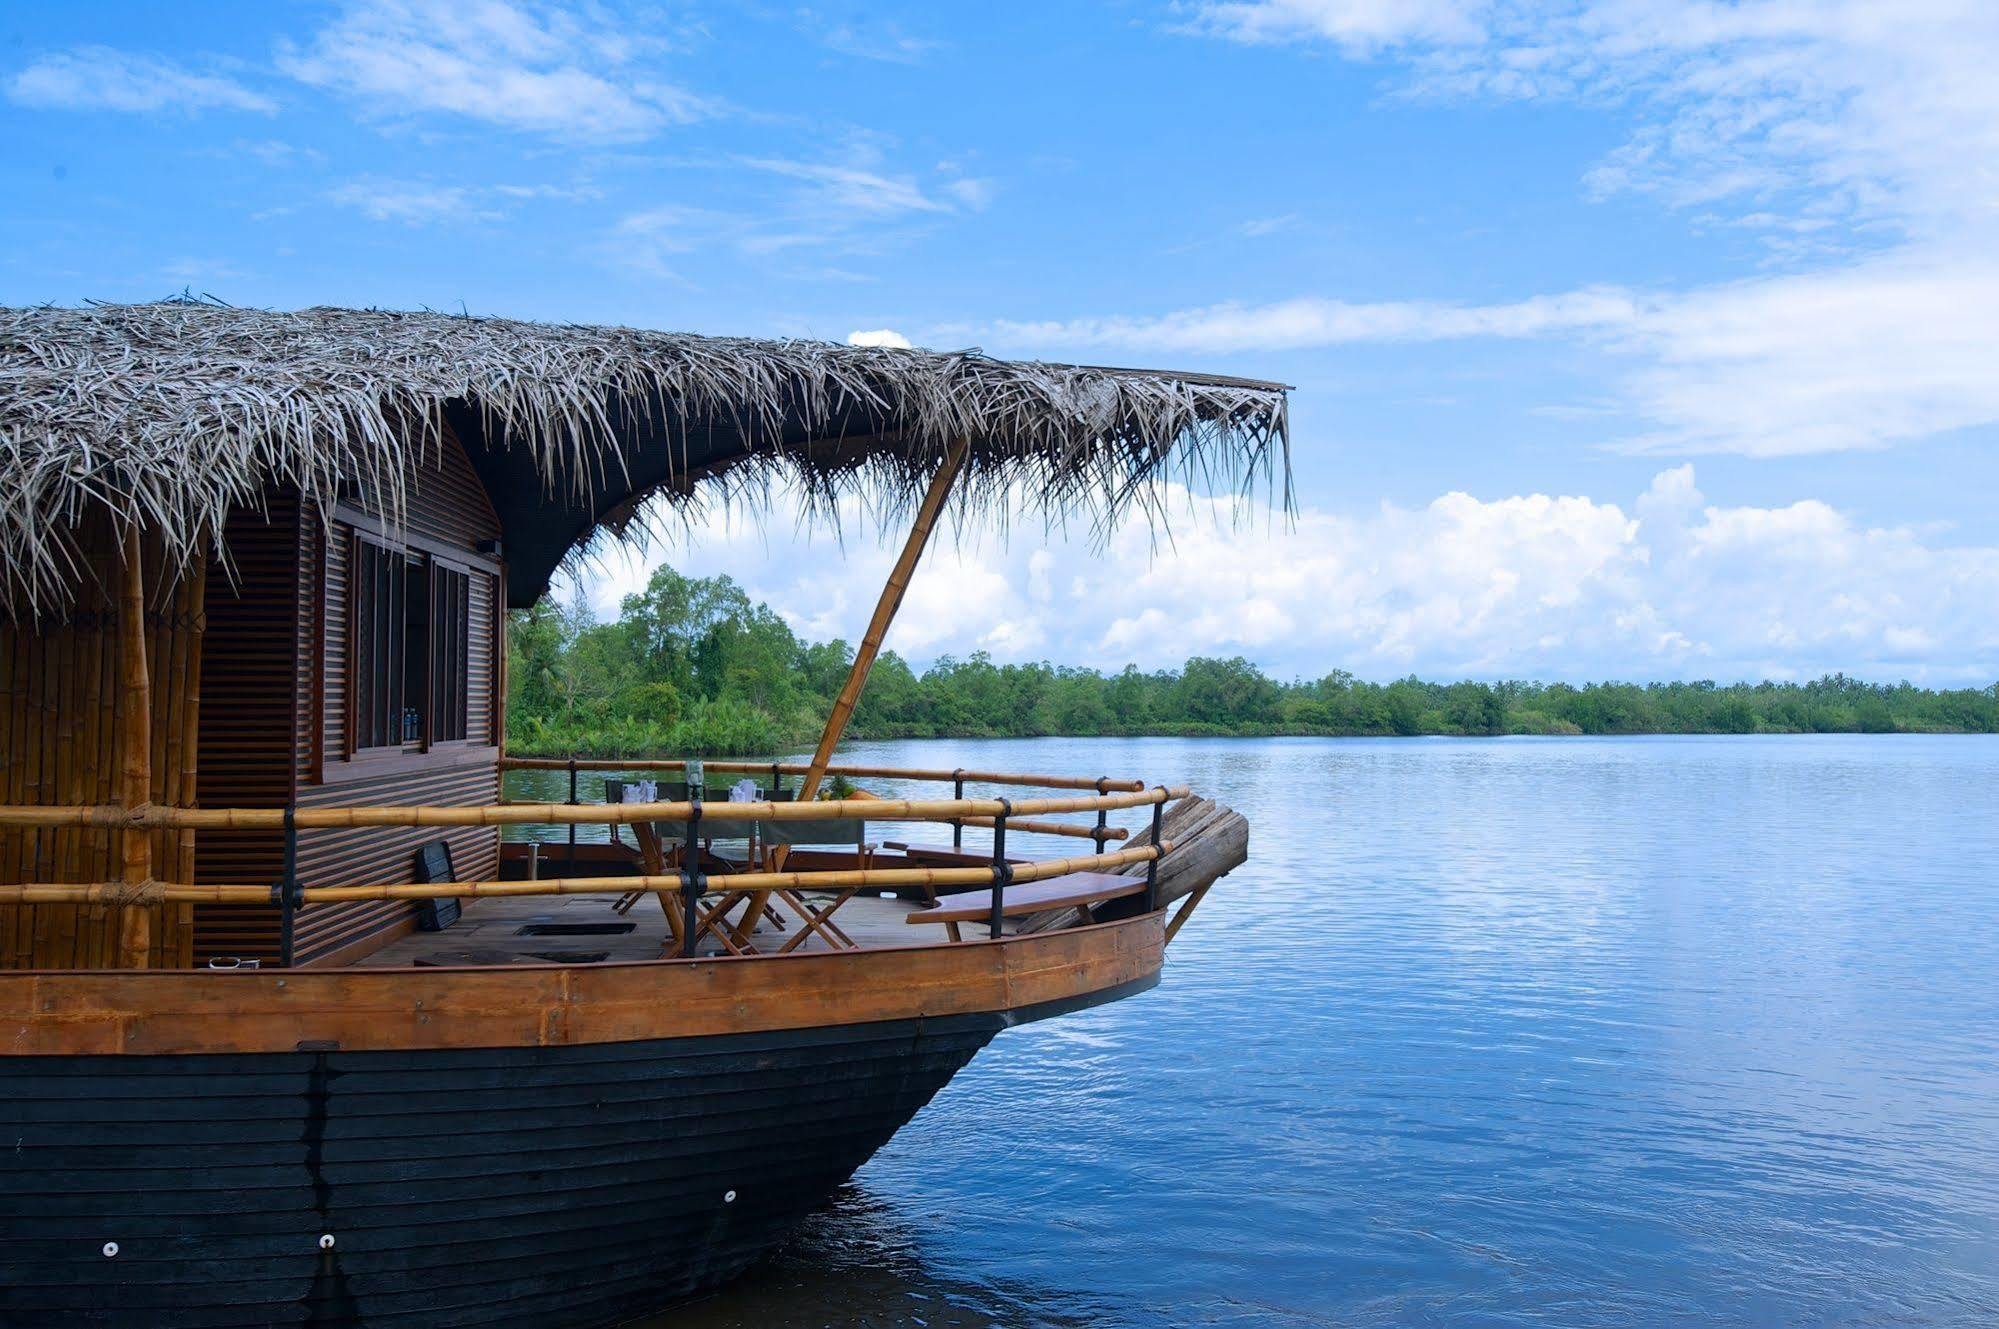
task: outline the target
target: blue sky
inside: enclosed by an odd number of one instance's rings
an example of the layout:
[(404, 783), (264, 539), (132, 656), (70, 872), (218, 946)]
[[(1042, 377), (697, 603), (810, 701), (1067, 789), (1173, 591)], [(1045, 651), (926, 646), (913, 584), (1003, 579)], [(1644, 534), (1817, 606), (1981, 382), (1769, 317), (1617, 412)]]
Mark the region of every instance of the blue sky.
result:
[[(1278, 672), (1569, 677), (1794, 677), (1830, 669), (1951, 684), (1999, 678), (1999, 375), (1991, 366), (1999, 334), (1999, 17), (1985, 5), (1574, 3), (1550, 6), (1439, 0), (980, 6), (566, 6), (363, 1), (358, 4), (10, 7), (0, 24), (0, 300), (149, 299), (187, 287), (245, 305), (367, 304), (839, 340), (863, 331), (1008, 355), (1215, 369), (1294, 383), (1297, 522), (1187, 499), (1170, 548), (1128, 530), (1106, 552), (1036, 530), (956, 536), (922, 573), (892, 644), (920, 661), (950, 650), (1104, 665), (1175, 663), (1191, 652), (1243, 653)], [(716, 514), (644, 556), (607, 556), (584, 589), (605, 610), (661, 557), (695, 572), (729, 571), (813, 635), (856, 634), (891, 554), (857, 511), (842, 542)], [(803, 574), (844, 564), (846, 591)]]

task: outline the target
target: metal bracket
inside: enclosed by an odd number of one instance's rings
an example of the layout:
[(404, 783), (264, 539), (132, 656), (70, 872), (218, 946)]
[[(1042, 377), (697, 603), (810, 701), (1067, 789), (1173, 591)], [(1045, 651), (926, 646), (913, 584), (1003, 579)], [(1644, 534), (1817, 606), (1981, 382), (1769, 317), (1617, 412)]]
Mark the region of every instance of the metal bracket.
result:
[(992, 882), (989, 930), (991, 937), (997, 941), (1003, 934), (1004, 896), (1007, 888), (1013, 881), (1014, 867), (1005, 857), (1005, 846), (1007, 823), (1012, 811), (1011, 799), (1000, 797), (1001, 810), (995, 818), (992, 857)]
[[(567, 829), (567, 852), (564, 867), (565, 875), (575, 876), (577, 833), (577, 824), (572, 821)], [(572, 757), (568, 760), (568, 806), (575, 806), (578, 801), (578, 767), (576, 758)], [(611, 835), (613, 842), (617, 843), (617, 826), (612, 822)]]
[(699, 926), (699, 904), (705, 881), (701, 866), (699, 831), (703, 808), (702, 800), (695, 796), (690, 798), (690, 812), (686, 825), (686, 835), (682, 852), (680, 874), (682, 889), (683, 935), (682, 958), (695, 957), (696, 934)]
[(286, 969), (293, 966), (295, 943), (295, 915), (302, 902), (302, 887), (297, 875), (297, 851), (298, 837), (295, 805), (288, 804), (284, 809), (282, 866), (280, 880), (272, 886), (272, 903), (280, 908), (279, 964)]
[(1153, 857), (1147, 862), (1145, 899), (1147, 913), (1156, 912), (1160, 907), (1157, 876), (1163, 837), (1163, 812), (1167, 790), (1163, 785), (1156, 787), (1158, 796), (1152, 805), (1151, 833)]
[[(963, 850), (963, 817), (953, 817), (953, 850)], [(964, 794), (963, 768), (955, 768), (953, 772), (954, 799), (962, 801)]]

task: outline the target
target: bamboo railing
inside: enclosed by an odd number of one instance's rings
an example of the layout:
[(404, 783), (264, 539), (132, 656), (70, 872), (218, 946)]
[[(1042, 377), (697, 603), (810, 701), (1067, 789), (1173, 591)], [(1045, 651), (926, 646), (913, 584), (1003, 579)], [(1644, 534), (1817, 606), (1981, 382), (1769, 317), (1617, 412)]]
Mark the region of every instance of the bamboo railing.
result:
[(624, 824), (645, 821), (686, 821), (698, 811), (702, 821), (797, 821), (859, 819), (878, 821), (950, 821), (957, 818), (989, 818), (1127, 809), (1188, 796), (1187, 786), (1160, 786), (1129, 793), (1013, 800), (990, 798), (936, 800), (880, 799), (826, 799), (807, 803), (689, 801), (610, 804), (516, 803), (476, 806), (407, 806), (223, 809), (104, 805), (78, 806), (0, 806), (0, 826), (233, 831), (350, 829), (396, 827), (484, 827), (513, 825)]
[[(1138, 792), (1148, 788), (1142, 780), (995, 772), (961, 769), (905, 768), (855, 764), (833, 764), (823, 768), (826, 775), (890, 778), (932, 782), (954, 782), (1053, 789), (1092, 790), (1100, 792)], [(501, 760), (502, 769), (562, 771), (570, 769), (620, 771), (683, 770), (692, 759), (708, 771), (747, 774), (774, 773), (785, 775), (806, 775), (812, 767), (805, 763), (762, 762), (728, 759), (709, 760), (680, 758), (623, 759), (607, 758), (536, 758), (506, 757)]]
[[(301, 887), (298, 897), (306, 903), (592, 894), (654, 893), (679, 894), (688, 885), (680, 873), (659, 875), (389, 884), (333, 887)], [(702, 874), (701, 883), (705, 892), (777, 890), (831, 890), (909, 887), (979, 887), (995, 880), (992, 867), (968, 867), (857, 869)], [(1012, 864), (1011, 883), (1025, 883), (1082, 871), (1099, 871), (1153, 860), (1172, 850), (1170, 839), (1158, 850), (1147, 846), (1101, 854)], [(125, 903), (132, 890), (126, 882), (0, 886), (0, 904), (71, 903)], [(272, 887), (253, 884), (184, 884), (148, 882), (143, 897), (149, 901), (236, 904), (269, 903)]]
[[(414, 806), (276, 808), (182, 808), (139, 802), (130, 805), (0, 806), (0, 826), (32, 828), (96, 828), (123, 832), (122, 840), (143, 842), (154, 831), (283, 831), (287, 840), (286, 864), (295, 863), (296, 836), (302, 831), (394, 827), (484, 827), (672, 822), (715, 829), (764, 821), (793, 822), (850, 819), (949, 823), (959, 835), (965, 825), (987, 825), (995, 831), (991, 863), (982, 865), (704, 873), (695, 869), (657, 875), (378, 884), (326, 887), (304, 886), (291, 877), (277, 885), (156, 881), (135, 857), (124, 857), (120, 881), (0, 884), (0, 905), (70, 903), (120, 906), (132, 913), (159, 903), (274, 904), (290, 912), (303, 905), (367, 901), (643, 893), (680, 896), (691, 914), (695, 895), (740, 892), (759, 899), (771, 893), (878, 888), (994, 887), (994, 920), (1006, 885), (1145, 863), (1149, 884), (1172, 841), (1108, 851), (1102, 841), (1125, 838), (1125, 831), (1105, 825), (1109, 811), (1148, 806), (1156, 829), (1164, 803), (1188, 796), (1185, 786), (1143, 786), (1141, 781), (865, 766), (831, 767), (832, 773), (952, 782), (960, 793), (966, 782), (1098, 791), (1026, 798), (897, 799), (874, 797), (787, 802), (513, 803), (466, 807)], [(1012, 863), (1004, 854), (1006, 830), (1094, 837), (1098, 852), (1059, 859)], [(514, 769), (684, 769), (685, 759), (567, 761), (505, 758), (501, 765)], [(704, 762), (706, 770), (793, 773), (804, 769), (792, 763)], [(1094, 829), (1035, 819), (1070, 813), (1096, 813)]]

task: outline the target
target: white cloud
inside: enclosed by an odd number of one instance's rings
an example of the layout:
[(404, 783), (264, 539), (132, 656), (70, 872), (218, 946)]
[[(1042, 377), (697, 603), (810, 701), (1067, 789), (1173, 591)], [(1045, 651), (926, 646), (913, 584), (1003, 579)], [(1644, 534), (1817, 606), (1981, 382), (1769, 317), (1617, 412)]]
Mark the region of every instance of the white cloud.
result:
[[(829, 49), (843, 54), (881, 62), (913, 65), (919, 64), (931, 53), (944, 45), (941, 41), (909, 35), (892, 22), (877, 25), (870, 23), (835, 23), (818, 32), (817, 39)], [(800, 14), (809, 31), (815, 18), (808, 10)]]
[(597, 249), (606, 263), (644, 276), (673, 281), (686, 281), (677, 264), (678, 256), (713, 246), (731, 246), (745, 253), (764, 254), (778, 252), (796, 243), (805, 243), (809, 240), (772, 227), (769, 219), (694, 207), (670, 205), (630, 213), (619, 220)]
[(181, 257), (169, 261), (162, 266), (160, 273), (171, 280), (187, 283), (216, 282), (249, 278), (252, 274), (235, 263), (227, 259)]
[(1878, 447), (1999, 421), (1999, 375), (1991, 368), (1999, 335), (1999, 262), (1984, 254), (1959, 257), (1907, 250), (1831, 270), (1749, 280), (1681, 293), (1642, 293), (1599, 288), (1485, 306), (1423, 301), (1351, 302), (1305, 297), (1262, 305), (1225, 304), (1158, 315), (940, 326), (927, 334), (934, 343), (966, 338), (1030, 349), (1086, 347), (1197, 354), (1492, 338), (1582, 337), (1632, 363), (1622, 382), (1626, 404), (1645, 422), (1612, 439), (1620, 448), (1663, 453), (1727, 452), (1771, 456)]
[[(649, 277), (684, 282), (689, 280), (675, 256), (707, 249), (730, 249), (750, 259), (767, 259), (800, 251), (828, 249), (855, 255), (884, 253), (897, 228), (987, 205), (993, 192), (989, 181), (957, 175), (955, 163), (941, 162), (937, 170), (948, 176), (932, 193), (915, 176), (886, 167), (881, 146), (869, 136), (857, 134), (846, 144), (840, 161), (813, 161), (763, 157), (734, 159), (736, 164), (792, 184), (776, 186), (767, 204), (756, 209), (721, 210), (675, 203), (644, 209), (622, 216), (596, 250), (607, 264)], [(869, 275), (824, 265), (785, 272), (783, 280), (868, 281)]]
[[(917, 662), (985, 648), (1002, 660), (1044, 659), (1110, 668), (1175, 666), (1191, 654), (1244, 654), (1283, 677), (1346, 668), (1367, 676), (1595, 678), (1792, 678), (1834, 671), (1943, 684), (1988, 684), (1999, 675), (1999, 547), (1952, 547), (1909, 528), (1868, 528), (1817, 499), (1769, 508), (1708, 505), (1689, 465), (1662, 472), (1633, 504), (1541, 494), (1486, 499), (1451, 492), (1426, 505), (1350, 517), (1306, 507), (1292, 527), (1259, 508), (1239, 522), (1229, 505), (1173, 493), (1174, 540), (1153, 551), (1130, 531), (1104, 551), (1017, 528), (1010, 546), (989, 538), (958, 542), (943, 532), (917, 573), (888, 645)], [(810, 637), (857, 639), (892, 560), (899, 531), (880, 539), (857, 505), (848, 505), (846, 546), (786, 539), (717, 515), (696, 524), (686, 544), (648, 559), (613, 556), (590, 580), (599, 613), (610, 614), (661, 554), (690, 574), (730, 573)]]
[(1628, 349), (1649, 361), (1629, 382), (1630, 397), (1657, 426), (1630, 442), (1650, 451), (1734, 451), (1757, 455), (1781, 455), (1886, 445), (1999, 421), (1999, 374), (1994, 371), (1994, 347), (1999, 345), (1999, 262), (1987, 254), (1956, 258), (1925, 250), (1909, 250), (1876, 260), (1825, 271), (1715, 287), (1659, 302), (1632, 326)]
[(1260, 238), (1297, 228), (1300, 218), (1294, 212), (1281, 215), (1263, 218), (1256, 218), (1245, 221), (1238, 226), (1238, 233), (1247, 238)]
[(133, 112), (227, 110), (274, 112), (277, 103), (225, 75), (195, 71), (156, 57), (120, 51), (104, 46), (85, 46), (73, 51), (42, 56), (6, 81), (7, 96), (17, 103), (36, 108)]
[(1194, 30), (1249, 43), (1279, 42), (1314, 38), (1330, 40), (1356, 55), (1409, 41), (1469, 41), (1481, 33), (1473, 14), (1480, 7), (1462, 0), (1225, 0), (1199, 5)]
[(238, 138), (228, 148), (215, 150), (218, 156), (236, 155), (254, 158), (270, 166), (281, 167), (301, 162), (316, 164), (325, 161), (325, 155), (316, 149), (299, 146), (277, 139), (251, 140)]
[(328, 190), (326, 197), (333, 203), (358, 210), (370, 219), (416, 225), (450, 222), (494, 220), (502, 214), (479, 203), (477, 191), (464, 187), (366, 176)]
[(853, 165), (765, 158), (744, 158), (743, 165), (810, 183), (828, 207), (882, 218), (909, 212), (944, 212), (946, 206), (927, 195), (910, 175), (888, 175)]
[(997, 192), (997, 185), (990, 179), (975, 177), (961, 177), (949, 181), (943, 188), (963, 208), (973, 211), (981, 211), (990, 206)]
[(1527, 337), (1559, 332), (1628, 327), (1639, 317), (1635, 299), (1627, 294), (1607, 287), (1486, 306), (1424, 301), (1353, 302), (1307, 297), (1260, 305), (1222, 304), (1150, 317), (1117, 316), (1046, 322), (996, 321), (973, 331), (1003, 343), (1099, 346), (1223, 353), (1327, 346), (1358, 342), (1419, 342), (1481, 337)]
[(1329, 43), (1344, 54), (1399, 60), (1409, 96), (1577, 101), (1631, 118), (1631, 137), (1589, 172), (1584, 186), (1596, 195), (1635, 190), (1698, 211), (1696, 222), (1762, 231), (1787, 272), (1690, 290), (1623, 291), (1605, 287), (1494, 304), (1410, 301), (1349, 302), (1316, 293), (1260, 304), (1227, 303), (1161, 314), (994, 324), (993, 340), (1220, 352), (1478, 337), (1579, 336), (1628, 358), (1624, 403), (1638, 421), (1612, 442), (1645, 450), (1773, 455), (1880, 446), (1999, 422), (1999, 377), (1989, 367), (1999, 328), (1999, 84), (1999, 7), (1973, 0), (1745, 0), (1734, 4), (1599, 0), (1561, 6), (1433, 0), (1241, 0), (1197, 5), (1192, 30), (1242, 41)]
[(900, 333), (890, 329), (857, 330), (850, 333), (846, 339), (848, 345), (860, 347), (874, 347), (910, 349), (913, 343)]
[(587, 184), (559, 185), (554, 184), (470, 186), (364, 175), (328, 190), (325, 197), (337, 205), (352, 208), (373, 220), (419, 225), (474, 221), (495, 221), (505, 218), (516, 204), (538, 201), (583, 202), (602, 198), (602, 190)]
[(616, 141), (641, 139), (713, 113), (713, 104), (647, 70), (663, 43), (614, 26), (591, 9), (579, 14), (557, 8), (527, 7), (494, 0), (462, 5), (444, 0), (364, 0), (351, 4), (303, 48), (286, 42), (278, 52), (278, 67), (300, 81), (346, 94), (377, 114), (395, 117), (423, 111), (443, 112), (562, 139)]

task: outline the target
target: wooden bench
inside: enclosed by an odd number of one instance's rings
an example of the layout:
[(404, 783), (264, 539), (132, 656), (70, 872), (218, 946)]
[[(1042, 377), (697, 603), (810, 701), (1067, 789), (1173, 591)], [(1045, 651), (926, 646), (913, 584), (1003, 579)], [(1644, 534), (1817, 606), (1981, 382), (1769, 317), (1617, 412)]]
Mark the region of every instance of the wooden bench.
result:
[[(1092, 920), (1091, 906), (1145, 892), (1145, 879), (1097, 872), (1076, 872), (1010, 886), (1003, 892), (1002, 917), (1020, 917), (1054, 909), (1076, 908), (1087, 922)], [(946, 903), (906, 914), (904, 921), (910, 924), (944, 924), (952, 941), (960, 941), (959, 923), (990, 920), (994, 892), (988, 890), (950, 896)]]

